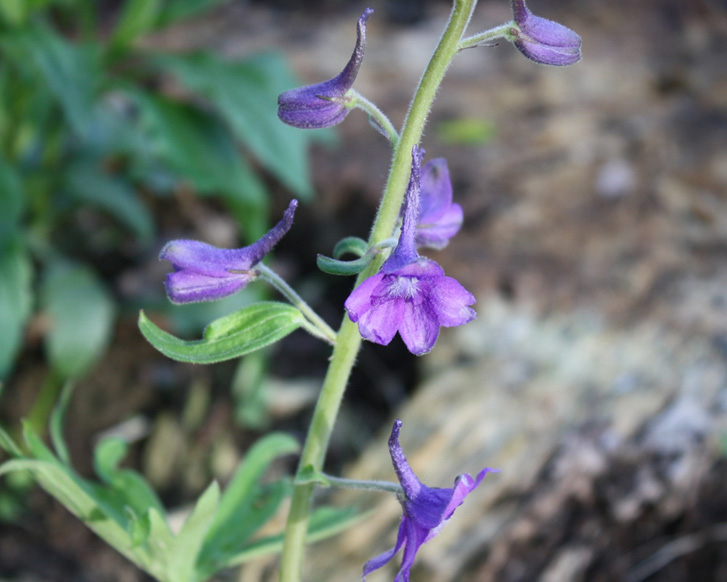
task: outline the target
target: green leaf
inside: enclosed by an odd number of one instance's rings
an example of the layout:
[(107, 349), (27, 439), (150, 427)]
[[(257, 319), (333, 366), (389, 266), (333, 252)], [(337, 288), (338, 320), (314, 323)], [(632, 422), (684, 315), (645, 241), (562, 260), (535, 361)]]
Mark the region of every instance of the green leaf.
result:
[(229, 2), (231, 0), (169, 0), (164, 7), (159, 18), (159, 26), (165, 26), (182, 19), (188, 18), (197, 14), (208, 10), (216, 6)]
[(446, 143), (461, 145), (481, 145), (489, 142), (493, 140), (496, 134), (496, 127), (491, 120), (472, 118), (462, 118), (450, 121), (444, 121), (437, 124), (435, 130), (439, 139)]
[(0, 234), (5, 229), (11, 228), (18, 224), (24, 210), (25, 204), (25, 198), (20, 177), (15, 167), (9, 164), (0, 153)]
[(169, 358), (179, 361), (193, 363), (213, 363), (238, 357), (262, 348), (282, 339), (304, 324), (305, 320), (298, 309), (287, 304), (272, 302), (261, 302), (246, 307), (236, 312), (212, 322), (204, 331), (204, 339), (188, 341), (177, 338), (159, 328), (147, 318), (142, 310), (139, 319), (139, 326), (142, 333), (153, 346)]
[(154, 228), (151, 216), (144, 205), (140, 201), (133, 187), (120, 177), (113, 177), (100, 171), (95, 164), (87, 162), (77, 162), (67, 168), (64, 176), (65, 186), (71, 196), (80, 202), (94, 205), (104, 210), (124, 224), (135, 233), (137, 237), (144, 241), (150, 240), (153, 234)]
[(347, 261), (338, 260), (318, 254), (316, 262), (319, 269), (328, 274), (345, 276), (358, 274), (365, 269), (367, 265), (371, 262), (373, 255), (366, 255), (358, 259)]
[(50, 419), (50, 433), (52, 442), (57, 455), (62, 462), (66, 464), (70, 464), (70, 455), (63, 436), (63, 424), (67, 408), (74, 390), (74, 384), (69, 381), (63, 388), (59, 398), (52, 412)]
[(346, 237), (340, 240), (335, 246), (333, 250), (333, 259), (339, 259), (346, 254), (353, 254), (359, 257), (363, 257), (366, 253), (368, 249), (368, 243), (364, 240), (358, 237)]
[[(330, 507), (322, 507), (315, 510), (310, 519), (306, 541), (312, 543), (331, 537), (353, 526), (369, 516), (366, 514), (360, 514), (355, 510), (351, 508), (342, 509)], [(282, 550), (284, 533), (264, 537), (249, 543), (240, 551), (229, 559), (226, 565), (230, 567), (242, 564), (253, 559), (263, 556), (278, 553)]]
[(48, 272), (42, 285), (42, 300), (45, 309), (50, 318), (50, 329), (45, 339), (48, 355), (53, 368), (64, 377), (73, 378), (81, 376), (89, 370), (104, 352), (111, 336), (115, 314), (115, 306), (109, 294), (91, 270), (83, 266), (71, 265), (54, 265)]
[(192, 582), (197, 580), (195, 573), (195, 564), (200, 553), (207, 534), (214, 519), (220, 500), (220, 491), (217, 483), (213, 482), (200, 497), (193, 511), (187, 519), (178, 535), (176, 536), (174, 545), (168, 556), (170, 579), (176, 582)]
[(48, 87), (60, 105), (68, 121), (77, 133), (84, 134), (89, 127), (97, 91), (102, 78), (99, 47), (95, 45), (82, 45), (70, 43), (51, 30), (36, 26), (14, 34), (8, 40), (8, 44), (12, 45), (16, 55), (26, 67), (31, 66)]
[(123, 5), (121, 15), (118, 23), (112, 35), (110, 42), (112, 49), (122, 48), (129, 44), (136, 38), (154, 29), (159, 17), (163, 3), (159, 0), (127, 0)]
[(233, 139), (218, 118), (195, 107), (137, 91), (132, 96), (141, 109), (141, 122), (151, 143), (152, 152), (167, 163), (180, 176), (191, 181), (195, 188), (202, 194), (226, 194), (253, 208), (264, 208), (266, 204), (266, 191), (261, 181), (240, 154)]
[(309, 172), (307, 150), (311, 140), (316, 138), (317, 134), (298, 130), (281, 123), (277, 117), (277, 97), (283, 91), (299, 84), (282, 57), (273, 53), (262, 54), (239, 61), (226, 61), (210, 53), (195, 53), (186, 55), (160, 57), (153, 60), (161, 69), (172, 72), (189, 89), (208, 98), (233, 129), (236, 135), (255, 156), (283, 183), (302, 198), (311, 198), (313, 192)]
[(16, 356), (22, 344), (24, 327), (31, 311), (32, 294), (31, 283), (31, 259), (19, 235), (11, 235), (4, 238), (0, 237), (0, 380), (6, 378), (11, 370)]
[(97, 475), (104, 481), (108, 483), (112, 483), (114, 475), (117, 471), (118, 465), (128, 452), (128, 444), (121, 437), (109, 437), (104, 439), (95, 447), (94, 454), (94, 468)]

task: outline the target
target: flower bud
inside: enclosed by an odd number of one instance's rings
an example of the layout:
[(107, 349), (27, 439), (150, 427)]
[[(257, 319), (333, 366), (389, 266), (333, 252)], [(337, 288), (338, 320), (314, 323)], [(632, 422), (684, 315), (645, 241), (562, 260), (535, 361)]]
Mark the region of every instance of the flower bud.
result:
[(525, 0), (511, 0), (515, 23), (509, 32), (508, 39), (513, 42), (523, 55), (537, 63), (555, 66), (564, 66), (576, 63), (581, 59), (581, 46), (582, 42), (580, 36), (565, 26), (550, 20), (533, 15), (527, 7)]
[(338, 124), (345, 118), (349, 111), (349, 104), (352, 98), (348, 94), (355, 80), (363, 60), (366, 41), (366, 21), (374, 9), (367, 8), (358, 20), (357, 29), (357, 41), (351, 58), (341, 73), (332, 79), (327, 81), (290, 90), (283, 93), (278, 97), (278, 116), (280, 120), (289, 125), (304, 129), (314, 129), (328, 127)]

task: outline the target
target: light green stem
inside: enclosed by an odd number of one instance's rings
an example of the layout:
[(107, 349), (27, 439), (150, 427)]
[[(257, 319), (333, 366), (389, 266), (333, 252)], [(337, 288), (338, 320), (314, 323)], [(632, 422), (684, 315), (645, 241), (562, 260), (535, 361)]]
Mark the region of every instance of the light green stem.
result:
[[(271, 269), (262, 263), (259, 263), (255, 268), (259, 273), (262, 278), (272, 285), (296, 307), (297, 307), (313, 326), (305, 326), (309, 332), (332, 344), (336, 344), (337, 334), (302, 298), (291, 286)], [(315, 330), (319, 330), (317, 334)]]
[(361, 109), (367, 113), (376, 126), (390, 141), (395, 148), (399, 139), (399, 134), (387, 116), (372, 102), (354, 90), (350, 90), (354, 96), (353, 107)]
[[(417, 88), (393, 154), (393, 159), (386, 187), (369, 238), (370, 247), (391, 236), (394, 230), (410, 175), (413, 146), (419, 142), (437, 90), (451, 61), (460, 49), (459, 44), (476, 4), (476, 0), (455, 0), (450, 18)], [(355, 323), (344, 315), (330, 363), (312, 419), (299, 464), (300, 468), (310, 466), (316, 471), (321, 471), (330, 438), (344, 392), (362, 340)], [(295, 484), (288, 518), (281, 561), (280, 582), (297, 582), (301, 580), (305, 543), (314, 484)], [(384, 257), (379, 254), (359, 276), (356, 285), (378, 271)]]
[(400, 496), (404, 494), (402, 486), (398, 483), (388, 481), (374, 480), (357, 480), (337, 477), (323, 473), (317, 473), (308, 479), (296, 479), (296, 483), (305, 484), (312, 484), (327, 487), (336, 487), (361, 490), (377, 491), (391, 493)]
[(460, 50), (476, 47), (500, 38), (510, 38), (510, 30), (516, 25), (514, 21), (510, 21), (506, 23), (483, 32), (461, 40), (459, 44)]

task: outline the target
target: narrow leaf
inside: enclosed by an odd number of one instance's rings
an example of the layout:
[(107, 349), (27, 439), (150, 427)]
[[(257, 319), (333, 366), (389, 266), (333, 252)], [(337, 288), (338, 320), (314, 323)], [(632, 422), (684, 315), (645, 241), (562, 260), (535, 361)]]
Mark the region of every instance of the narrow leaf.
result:
[(317, 265), (320, 270), (328, 274), (346, 276), (355, 275), (363, 271), (370, 262), (373, 256), (366, 255), (358, 259), (350, 261), (343, 261), (334, 259), (318, 254), (317, 259)]
[(0, 331), (0, 377), (0, 381), (7, 377), (11, 370), (16, 356), (20, 349), (22, 342), (23, 331), (31, 310), (32, 293), (31, 288), (31, 260), (23, 243), (18, 235), (12, 235), (4, 239), (0, 236)]
[(180, 339), (162, 330), (149, 320), (142, 311), (139, 318), (139, 326), (142, 333), (153, 346), (169, 358), (179, 361), (194, 363), (213, 363), (238, 357), (265, 347), (287, 336), (304, 323), (304, 318), (298, 309), (287, 304), (272, 302), (261, 302), (246, 307), (234, 313), (212, 322), (205, 331), (204, 339), (188, 341)]
[(357, 237), (345, 237), (336, 244), (333, 250), (333, 259), (339, 259), (344, 255), (348, 253), (353, 254), (359, 257), (363, 257), (366, 253), (368, 249), (368, 245), (366, 241)]
[(158, 20), (162, 4), (161, 0), (127, 0), (122, 6), (122, 12), (116, 28), (113, 33), (110, 43), (113, 48), (122, 48), (130, 43), (136, 38), (152, 30), (155, 26)]

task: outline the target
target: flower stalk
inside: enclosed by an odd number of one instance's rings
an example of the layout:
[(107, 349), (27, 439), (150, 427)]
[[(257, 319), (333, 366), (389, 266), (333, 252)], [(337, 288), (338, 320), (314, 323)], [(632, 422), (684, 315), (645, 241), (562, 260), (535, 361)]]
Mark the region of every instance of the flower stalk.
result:
[[(373, 246), (390, 237), (395, 227), (409, 179), (412, 148), (419, 143), (436, 93), (453, 58), (460, 51), (460, 42), (476, 5), (476, 0), (455, 0), (448, 22), (416, 90), (393, 153), (393, 160), (382, 200), (369, 237), (369, 246)], [(356, 324), (345, 314), (337, 336), (330, 363), (312, 419), (299, 464), (300, 469), (310, 466), (316, 471), (321, 471), (332, 432), (344, 392), (362, 340)], [(302, 574), (305, 540), (308, 527), (314, 483), (295, 484), (286, 528), (281, 563), (280, 582), (300, 582)], [(359, 274), (356, 285), (378, 272), (384, 258), (379, 255)]]

